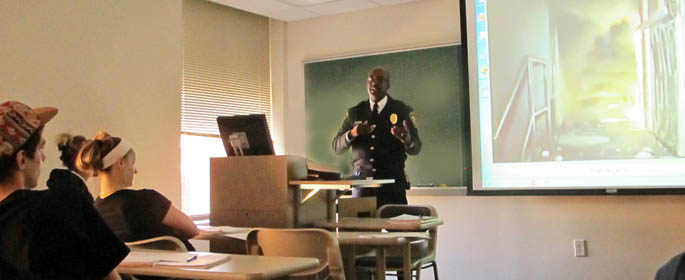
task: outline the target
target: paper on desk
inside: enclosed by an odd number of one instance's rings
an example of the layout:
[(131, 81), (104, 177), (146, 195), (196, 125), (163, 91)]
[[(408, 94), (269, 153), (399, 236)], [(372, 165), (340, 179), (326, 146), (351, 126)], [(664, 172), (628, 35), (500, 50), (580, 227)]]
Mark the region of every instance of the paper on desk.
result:
[(188, 262), (172, 262), (162, 261), (154, 263), (154, 266), (164, 266), (185, 267), (202, 267), (204, 268), (213, 266), (226, 261), (230, 259), (230, 255), (220, 254), (213, 254), (211, 255), (199, 255), (195, 260)]
[[(160, 252), (138, 251), (131, 251), (127, 257), (121, 262), (121, 265), (128, 266), (140, 266), (144, 265), (151, 266), (165, 266), (188, 267), (208, 267), (222, 262), (230, 258), (230, 255), (223, 254), (199, 255), (197, 253), (187, 252)], [(187, 260), (197, 255), (196, 258), (189, 262)]]
[(223, 234), (224, 236), (233, 238), (241, 240), (246, 240), (249, 233), (249, 231), (245, 231), (247, 232), (243, 232), (233, 233)]
[(420, 216), (405, 214), (403, 214), (398, 216), (390, 218), (391, 220), (396, 221), (406, 221), (425, 220), (432, 219), (435, 217), (429, 216)]
[(137, 251), (131, 251), (127, 256), (121, 263), (148, 263), (153, 264), (161, 261), (174, 262), (185, 262), (194, 255), (198, 255), (196, 253), (176, 252), (159, 252)]
[(389, 232), (387, 233), (381, 233), (369, 234), (361, 235), (358, 237), (363, 238), (396, 238), (398, 237), (411, 238), (428, 239), (429, 237), (428, 233), (422, 232)]
[(216, 231), (227, 234), (230, 233), (239, 233), (248, 232), (253, 228), (246, 227), (242, 227), (222, 226), (198, 226), (198, 228), (207, 231)]

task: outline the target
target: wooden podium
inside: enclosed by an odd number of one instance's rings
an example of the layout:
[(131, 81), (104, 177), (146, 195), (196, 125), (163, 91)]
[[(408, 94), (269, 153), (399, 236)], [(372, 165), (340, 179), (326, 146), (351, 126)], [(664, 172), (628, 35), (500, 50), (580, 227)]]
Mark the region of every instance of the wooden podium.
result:
[(327, 192), (318, 193), (302, 204), (303, 191), (296, 185), (290, 185), (289, 181), (305, 179), (307, 174), (306, 159), (298, 156), (242, 156), (240, 157), (210, 158), (210, 225), (215, 226), (226, 225), (240, 227), (261, 227), (284, 228), (309, 227), (316, 221), (326, 219), (331, 194)]

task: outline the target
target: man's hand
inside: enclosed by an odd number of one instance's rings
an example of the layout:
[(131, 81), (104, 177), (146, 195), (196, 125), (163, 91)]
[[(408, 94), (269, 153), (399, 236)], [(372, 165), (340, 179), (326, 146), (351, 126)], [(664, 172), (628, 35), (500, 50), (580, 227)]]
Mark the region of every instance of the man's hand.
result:
[(407, 144), (411, 139), (409, 123), (407, 120), (403, 120), (402, 126), (395, 126), (391, 127), (391, 134), (404, 143)]
[(350, 132), (352, 137), (356, 137), (360, 135), (367, 135), (372, 133), (376, 126), (377, 125), (372, 125), (367, 122), (369, 121), (363, 121), (365, 122), (356, 125)]

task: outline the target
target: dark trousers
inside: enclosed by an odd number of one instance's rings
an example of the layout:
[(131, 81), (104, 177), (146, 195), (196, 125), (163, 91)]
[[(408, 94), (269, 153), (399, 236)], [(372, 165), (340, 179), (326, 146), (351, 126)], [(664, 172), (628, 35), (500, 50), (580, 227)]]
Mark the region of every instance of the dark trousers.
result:
[(375, 196), (377, 200), (377, 209), (386, 204), (400, 204), (407, 205), (408, 203), (406, 196), (406, 190), (404, 184), (400, 185), (396, 184), (385, 184), (378, 188), (363, 188), (357, 189), (353, 191), (353, 197), (366, 197)]

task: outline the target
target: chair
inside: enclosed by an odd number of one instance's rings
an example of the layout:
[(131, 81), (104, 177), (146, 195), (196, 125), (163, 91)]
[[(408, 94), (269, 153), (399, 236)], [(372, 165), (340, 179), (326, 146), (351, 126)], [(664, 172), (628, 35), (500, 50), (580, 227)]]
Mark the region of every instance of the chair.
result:
[(167, 250), (172, 251), (187, 252), (187, 248), (185, 246), (182, 241), (175, 237), (171, 236), (161, 236), (158, 237), (142, 240), (131, 242), (126, 242), (124, 243), (133, 250), (138, 249), (136, 248), (150, 249)]
[(248, 254), (254, 255), (277, 256), (300, 257), (306, 257), (317, 258), (320, 262), (319, 266), (315, 268), (301, 272), (289, 275), (287, 279), (322, 279), (345, 280), (341, 254), (337, 239), (330, 232), (320, 229), (268, 229), (263, 228), (252, 230), (248, 235), (246, 241)]
[(374, 217), (376, 210), (376, 197), (351, 197), (349, 198), (342, 198), (338, 199), (338, 209), (339, 217)]
[[(437, 228), (432, 228), (428, 230), (429, 234), (429, 239), (412, 242), (410, 251), (412, 260), (411, 267), (415, 274), (416, 279), (420, 280), (420, 273), (422, 269), (433, 267), (434, 279), (438, 280), (438, 273), (437, 264), (435, 260), (437, 243)], [(433, 206), (415, 205), (385, 205), (378, 209), (376, 217), (381, 218), (390, 218), (405, 214), (420, 216), (427, 216), (438, 217), (437, 211)], [(403, 267), (403, 259), (401, 253), (399, 252), (388, 252), (386, 259), (386, 270), (391, 271), (401, 271)], [(356, 259), (356, 266), (358, 270), (371, 272), (375, 270), (376, 264), (375, 256), (363, 256)]]

